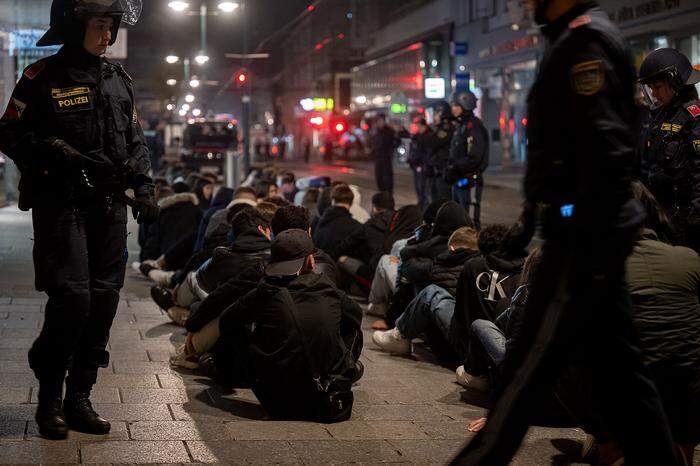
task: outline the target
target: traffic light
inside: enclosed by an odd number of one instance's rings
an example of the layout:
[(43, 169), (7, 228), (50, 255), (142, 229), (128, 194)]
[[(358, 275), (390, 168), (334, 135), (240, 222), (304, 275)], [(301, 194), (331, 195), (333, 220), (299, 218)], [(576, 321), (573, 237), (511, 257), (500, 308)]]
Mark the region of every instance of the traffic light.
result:
[(245, 70), (240, 70), (235, 73), (234, 78), (235, 83), (239, 86), (243, 86), (247, 84), (249, 80), (248, 72)]
[(340, 135), (344, 134), (347, 130), (348, 129), (348, 125), (345, 119), (339, 118), (333, 118), (330, 123), (330, 127), (334, 132), (336, 135)]

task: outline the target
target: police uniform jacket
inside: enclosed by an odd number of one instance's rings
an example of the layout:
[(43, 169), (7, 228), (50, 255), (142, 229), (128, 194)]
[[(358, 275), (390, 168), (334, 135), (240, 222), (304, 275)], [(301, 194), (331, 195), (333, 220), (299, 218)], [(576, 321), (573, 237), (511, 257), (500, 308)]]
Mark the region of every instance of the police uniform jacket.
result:
[(85, 163), (85, 169), (94, 185), (99, 188), (113, 182), (116, 175), (127, 166), (131, 169), (130, 185), (120, 189), (133, 188), (137, 195), (148, 195), (151, 190), (149, 155), (142, 130), (138, 122), (131, 79), (121, 65), (91, 55), (81, 46), (63, 46), (56, 55), (45, 58), (26, 68), (14, 91), (6, 111), (0, 122), (0, 149), (16, 162), (22, 174), (20, 185), (21, 207), (30, 208), (38, 196), (71, 199), (74, 169), (56, 157), (55, 150), (48, 145), (47, 138), (55, 137), (64, 140), (82, 154), (107, 161), (99, 164)]
[(623, 39), (606, 14), (592, 1), (576, 6), (552, 23), (542, 28), (548, 44), (537, 78), (528, 96), (528, 163), (525, 181), (526, 199), (534, 205), (549, 206), (552, 212), (574, 217), (576, 226), (590, 231), (642, 222), (641, 208), (630, 200), (630, 185), (635, 165), (635, 145), (631, 129), (636, 115), (634, 97), (636, 77), (631, 58)]
[(672, 216), (678, 209), (686, 215), (700, 216), (700, 101), (679, 98), (669, 106), (660, 108), (654, 116), (647, 133), (642, 161), (642, 178), (657, 199)]
[(473, 174), (479, 174), (487, 169), (489, 161), (489, 139), (487, 131), (480, 119), (475, 116), (472, 112), (468, 112), (457, 119), (457, 125), (450, 144), (449, 167), (447, 176), (450, 183), (457, 181), (460, 178)]

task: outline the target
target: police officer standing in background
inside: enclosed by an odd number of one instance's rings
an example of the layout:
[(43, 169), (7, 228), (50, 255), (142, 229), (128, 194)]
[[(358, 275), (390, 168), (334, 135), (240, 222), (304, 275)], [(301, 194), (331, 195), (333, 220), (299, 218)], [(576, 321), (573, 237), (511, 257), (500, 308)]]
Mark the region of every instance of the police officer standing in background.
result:
[(489, 140), (488, 133), (481, 120), (473, 114), (477, 104), (477, 97), (470, 91), (455, 92), (451, 104), (456, 127), (451, 143), (446, 180), (452, 187), (452, 199), (461, 205), (469, 212), (472, 205), (473, 211), (472, 217), (476, 228), (480, 229), (481, 200), (484, 186), (483, 173), (489, 165)]
[[(139, 212), (139, 221), (154, 221), (158, 214), (149, 173), (149, 156), (142, 130), (138, 124), (131, 79), (121, 66), (102, 58), (108, 46), (114, 43), (121, 21), (135, 25), (141, 10), (141, 0), (54, 0), (51, 11), (51, 28), (39, 41), (38, 46), (64, 44), (59, 52), (28, 67), (16, 87), (6, 112), (0, 121), (0, 149), (16, 162), (21, 171), (20, 208), (33, 211), (35, 276), (37, 289), (48, 293), (44, 325), (29, 354), (29, 363), (40, 383), (36, 419), (41, 435), (53, 439), (66, 438), (68, 428), (94, 434), (108, 434), (111, 425), (95, 413), (89, 399), (99, 368), (108, 366), (109, 355), (106, 349), (124, 278), (126, 260), (127, 214), (123, 192), (130, 187), (135, 192), (134, 213)], [(63, 397), (64, 378), (66, 383), (65, 401)]]
[(430, 153), (428, 161), (426, 165), (426, 175), (429, 193), (430, 193), (430, 201), (433, 202), (443, 199), (448, 200), (452, 198), (451, 187), (445, 180), (450, 151), (450, 146), (455, 129), (450, 105), (446, 101), (441, 101), (435, 105), (434, 112), (434, 130), (429, 145)]
[(375, 118), (374, 125), (370, 139), (370, 145), (375, 164), (375, 176), (378, 191), (394, 193), (394, 181), (393, 164), (394, 152), (399, 144), (399, 140), (394, 130), (386, 123), (386, 115), (380, 114)]
[(592, 372), (593, 394), (605, 427), (622, 448), (626, 465), (677, 465), (668, 424), (658, 393), (639, 358), (625, 278), (625, 264), (644, 219), (644, 211), (631, 195), (631, 182), (636, 166), (634, 125), (636, 76), (629, 50), (619, 30), (595, 2), (568, 0), (526, 0), (548, 43), (528, 100), (528, 163), (525, 182), (526, 207), (520, 222), (511, 229), (511, 250), (520, 250), (532, 240), (536, 216), (542, 226), (543, 243), (540, 262), (532, 280), (520, 334), (509, 348), (501, 369), (503, 383), (496, 391), (497, 400), (484, 428), (458, 457), (454, 463), (487, 466), (505, 465), (512, 458), (542, 402), (573, 355), (580, 355)]
[(700, 81), (700, 72), (693, 69), (687, 57), (674, 49), (665, 48), (654, 51), (645, 58), (640, 70), (640, 80), (650, 105), (654, 112), (652, 121), (646, 135), (642, 157), (642, 179), (665, 209), (676, 229), (678, 244), (691, 247), (700, 253), (700, 103), (695, 85)]

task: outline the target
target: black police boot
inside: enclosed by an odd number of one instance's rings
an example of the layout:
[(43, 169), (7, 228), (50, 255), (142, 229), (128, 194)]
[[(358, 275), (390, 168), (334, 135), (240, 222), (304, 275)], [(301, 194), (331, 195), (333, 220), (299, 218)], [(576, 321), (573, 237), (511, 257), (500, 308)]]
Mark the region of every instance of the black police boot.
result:
[(99, 416), (94, 410), (89, 398), (89, 392), (71, 392), (66, 395), (64, 403), (65, 418), (69, 427), (74, 430), (85, 433), (99, 435), (104, 435), (110, 432), (111, 426), (109, 422)]
[(166, 311), (175, 305), (172, 294), (170, 290), (164, 287), (156, 285), (151, 287), (151, 296), (154, 301), (162, 310)]
[(68, 430), (64, 415), (62, 408), (62, 401), (60, 396), (53, 398), (40, 397), (35, 417), (39, 430), (40, 435), (45, 438), (52, 440), (59, 440), (66, 439), (68, 434)]

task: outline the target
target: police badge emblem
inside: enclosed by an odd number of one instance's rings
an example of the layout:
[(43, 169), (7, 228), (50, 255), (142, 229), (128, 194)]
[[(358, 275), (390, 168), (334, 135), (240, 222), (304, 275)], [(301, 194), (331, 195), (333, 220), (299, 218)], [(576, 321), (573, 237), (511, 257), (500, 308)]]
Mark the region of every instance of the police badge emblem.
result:
[(571, 77), (572, 85), (576, 93), (581, 95), (590, 96), (596, 94), (602, 88), (605, 79), (605, 75), (602, 61), (598, 60), (594, 60), (578, 64), (572, 67), (571, 72)]

